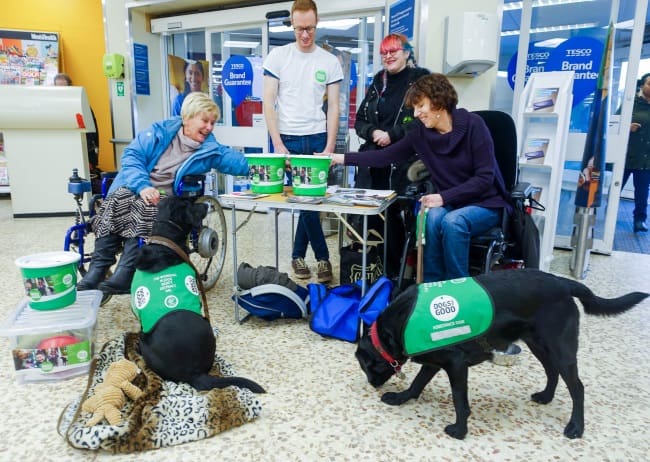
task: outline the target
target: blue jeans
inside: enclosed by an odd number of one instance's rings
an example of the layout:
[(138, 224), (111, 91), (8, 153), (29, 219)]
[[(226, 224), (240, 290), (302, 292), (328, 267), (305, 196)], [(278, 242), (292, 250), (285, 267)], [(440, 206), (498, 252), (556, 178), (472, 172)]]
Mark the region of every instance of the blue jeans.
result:
[(650, 185), (650, 170), (630, 169), (625, 169), (622, 184), (622, 189), (625, 185), (631, 174), (633, 178), (635, 207), (633, 213), (634, 222), (645, 222), (647, 218), (647, 207)]
[(501, 209), (493, 209), (476, 206), (468, 206), (455, 209), (443, 207), (429, 209), (426, 216), (425, 231), (425, 241), (423, 257), (424, 270), (423, 274), (424, 282), (432, 282), (469, 276), (469, 250), (471, 237), (483, 234), (493, 227), (501, 224)]
[[(320, 221), (320, 216), (319, 212), (311, 211), (301, 211), (299, 217), (292, 253), (292, 259), (301, 258), (305, 258), (309, 242), (315, 255), (316, 260), (329, 260), (329, 252)], [(327, 133), (319, 133), (317, 134), (301, 136), (289, 135), (281, 135), (281, 139), (289, 152), (295, 154), (312, 155), (316, 152), (322, 152), (326, 146), (327, 140)]]

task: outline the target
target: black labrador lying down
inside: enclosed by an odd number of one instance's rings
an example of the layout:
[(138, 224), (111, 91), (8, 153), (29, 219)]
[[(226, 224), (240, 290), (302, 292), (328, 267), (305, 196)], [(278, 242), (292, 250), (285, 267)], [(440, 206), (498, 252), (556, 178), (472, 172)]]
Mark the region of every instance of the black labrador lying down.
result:
[[(453, 316), (464, 310), (474, 310), (478, 296), (471, 296), (466, 305), (456, 303), (445, 296), (424, 302), (424, 318), (415, 318), (416, 324), (408, 323), (409, 315), (419, 300), (426, 299), (425, 284), (411, 286), (390, 304), (360, 340), (356, 356), (371, 385), (377, 387), (383, 385), (409, 358), (422, 366), (410, 387), (406, 391), (385, 393), (380, 400), (391, 405), (398, 405), (418, 397), (437, 372), (442, 369), (448, 374), (457, 421), (446, 427), (445, 432), (454, 438), (463, 439), (466, 435), (470, 409), (467, 392), (468, 382), (468, 368), (491, 358), (493, 349), (503, 350), (513, 341), (521, 338), (541, 363), (547, 376), (546, 389), (531, 395), (532, 401), (547, 405), (553, 398), (560, 375), (567, 385), (573, 404), (571, 417), (563, 432), (567, 438), (581, 438), (584, 428), (584, 389), (578, 375), (577, 358), (579, 323), (579, 312), (573, 297), (580, 299), (586, 314), (600, 316), (612, 316), (625, 312), (646, 298), (648, 293), (635, 292), (613, 299), (605, 299), (597, 296), (584, 284), (536, 270), (510, 270), (493, 272), (467, 279), (483, 287), (493, 303), (493, 317), (491, 325), (487, 323), (484, 333), (469, 340), (432, 350), (427, 338), (417, 337), (418, 330), (432, 339), (451, 335), (434, 331), (441, 326), (459, 334), (468, 333)], [(417, 356), (411, 353), (418, 341), (425, 342)], [(434, 328), (435, 318), (442, 318), (442, 322)], [(446, 287), (460, 279), (439, 284)]]
[(186, 239), (192, 228), (199, 229), (207, 213), (207, 204), (194, 203), (190, 200), (173, 196), (163, 199), (159, 204), (158, 214), (152, 230), (152, 242), (141, 248), (136, 263), (136, 271), (131, 288), (132, 309), (141, 322), (140, 347), (141, 353), (147, 365), (163, 379), (188, 383), (198, 390), (207, 390), (215, 388), (224, 388), (232, 385), (259, 393), (266, 392), (261, 386), (249, 379), (237, 377), (216, 377), (209, 374), (213, 364), (216, 348), (216, 340), (209, 320), (201, 316), (201, 299), (194, 271), (176, 251), (166, 245), (154, 243), (157, 236), (170, 241), (187, 254)]

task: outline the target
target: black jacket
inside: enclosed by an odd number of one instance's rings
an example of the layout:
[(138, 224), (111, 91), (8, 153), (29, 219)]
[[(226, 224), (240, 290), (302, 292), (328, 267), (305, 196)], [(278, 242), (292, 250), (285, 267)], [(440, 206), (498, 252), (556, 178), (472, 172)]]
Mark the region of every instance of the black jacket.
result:
[(361, 147), (360, 151), (377, 148), (372, 141), (372, 132), (378, 128), (388, 132), (392, 143), (404, 137), (413, 118), (413, 110), (405, 107), (404, 97), (409, 87), (419, 78), (430, 73), (427, 69), (417, 67), (413, 68), (407, 66), (403, 71), (393, 75), (388, 74), (386, 90), (382, 94), (383, 82), (383, 75), (385, 71), (381, 71), (374, 76), (372, 84), (368, 89), (364, 98), (360, 105), (356, 115), (355, 128), (357, 135), (366, 141)]

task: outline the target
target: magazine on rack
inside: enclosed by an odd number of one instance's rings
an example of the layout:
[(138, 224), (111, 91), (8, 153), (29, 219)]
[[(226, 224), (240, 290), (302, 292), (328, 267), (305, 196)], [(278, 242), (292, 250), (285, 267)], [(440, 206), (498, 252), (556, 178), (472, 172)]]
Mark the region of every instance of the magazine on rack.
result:
[(535, 88), (531, 95), (527, 110), (530, 112), (553, 112), (559, 89), (560, 88), (555, 87), (551, 88)]
[(540, 164), (544, 164), (544, 161), (548, 147), (549, 143), (549, 138), (530, 138), (526, 140), (524, 151), (524, 157), (527, 163)]

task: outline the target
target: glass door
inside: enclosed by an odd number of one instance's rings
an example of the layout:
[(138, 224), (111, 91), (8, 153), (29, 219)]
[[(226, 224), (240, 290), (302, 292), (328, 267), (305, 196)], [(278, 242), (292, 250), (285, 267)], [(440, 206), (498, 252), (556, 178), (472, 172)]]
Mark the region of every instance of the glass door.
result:
[(265, 35), (262, 26), (215, 31), (208, 31), (206, 35), (210, 69), (210, 92), (222, 111), (222, 119), (215, 131), (221, 143), (228, 144), (245, 152), (263, 152), (267, 150), (265, 127), (262, 110), (263, 52), (267, 47)]
[[(591, 106), (594, 100), (600, 65), (610, 22), (614, 25), (612, 67), (608, 102), (606, 108), (610, 123), (607, 132), (605, 169), (601, 176), (601, 204), (596, 208), (592, 250), (601, 253), (611, 253), (613, 245), (628, 132), (621, 127), (629, 127), (635, 79), (638, 75), (638, 58), (640, 54), (646, 17), (647, 0), (571, 0), (548, 3), (536, 0), (517, 1), (505, 0), (504, 5), (496, 96), (494, 107), (515, 114), (524, 85), (531, 73), (561, 70), (574, 70), (573, 99), (560, 202), (558, 209), (555, 245), (561, 248), (572, 248), (571, 239), (574, 226), (575, 198), (589, 126)], [(519, 57), (520, 50), (527, 50), (526, 56)]]

